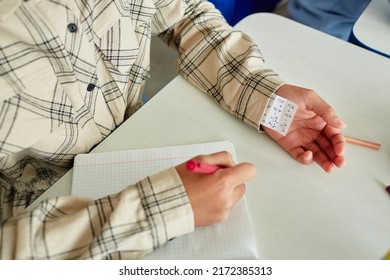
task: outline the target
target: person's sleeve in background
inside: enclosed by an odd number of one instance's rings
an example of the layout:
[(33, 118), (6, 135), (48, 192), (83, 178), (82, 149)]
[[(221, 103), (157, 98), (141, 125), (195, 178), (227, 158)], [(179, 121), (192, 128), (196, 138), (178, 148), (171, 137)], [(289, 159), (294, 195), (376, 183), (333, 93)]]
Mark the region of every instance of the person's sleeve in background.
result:
[(342, 39), (348, 41), (354, 24), (358, 18), (370, 2), (372, 0), (357, 0), (353, 1), (349, 0), (329, 0), (325, 1), (309, 0), (289, 0), (288, 7), (289, 17), (294, 20), (316, 29)]

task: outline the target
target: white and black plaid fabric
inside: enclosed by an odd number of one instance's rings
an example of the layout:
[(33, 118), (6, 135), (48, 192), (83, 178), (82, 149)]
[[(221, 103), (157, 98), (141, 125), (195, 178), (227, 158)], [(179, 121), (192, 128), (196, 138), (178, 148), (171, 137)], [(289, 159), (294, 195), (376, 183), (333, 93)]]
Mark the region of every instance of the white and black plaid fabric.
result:
[[(249, 38), (240, 32), (232, 30), (208, 1), (187, 0), (0, 0), (0, 218), (3, 222), (0, 231), (0, 258), (137, 258), (163, 244), (169, 239), (193, 230), (193, 214), (180, 179), (173, 168), (150, 177), (134, 186), (125, 187), (122, 193), (96, 201), (83, 200), (75, 197), (55, 198), (42, 203), (37, 209), (29, 213), (22, 211), (69, 169), (76, 154), (87, 152), (102, 140), (140, 107), (143, 84), (149, 76), (149, 56), (151, 35), (157, 34), (170, 45), (178, 49), (178, 71), (186, 79), (211, 96), (226, 109), (252, 127), (259, 129), (260, 120), (269, 98), (282, 83), (276, 74), (265, 67), (261, 54)], [(68, 232), (73, 232), (70, 241)]]

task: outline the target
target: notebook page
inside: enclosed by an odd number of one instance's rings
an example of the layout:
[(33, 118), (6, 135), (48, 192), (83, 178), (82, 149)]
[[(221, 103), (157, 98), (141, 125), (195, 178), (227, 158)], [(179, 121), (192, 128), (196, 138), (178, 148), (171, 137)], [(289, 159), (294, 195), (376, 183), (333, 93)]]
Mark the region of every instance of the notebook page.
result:
[[(183, 162), (199, 154), (207, 154), (222, 151), (229, 151), (236, 162), (236, 157), (233, 145), (227, 141), (215, 142), (191, 145), (175, 146), (112, 152), (85, 154), (77, 155), (74, 163), (72, 185), (72, 195), (88, 197), (96, 199), (120, 191), (128, 185), (132, 184), (147, 176)], [(198, 228), (192, 233), (176, 238), (147, 256), (146, 259), (253, 259), (257, 258), (255, 239), (250, 223), (244, 197), (234, 208), (230, 216), (227, 220), (214, 226)]]

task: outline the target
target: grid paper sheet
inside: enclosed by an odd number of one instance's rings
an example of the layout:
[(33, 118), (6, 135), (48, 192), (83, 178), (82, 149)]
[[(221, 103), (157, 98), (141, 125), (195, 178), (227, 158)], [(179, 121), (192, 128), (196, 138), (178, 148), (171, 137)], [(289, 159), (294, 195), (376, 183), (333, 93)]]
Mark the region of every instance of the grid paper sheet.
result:
[[(222, 151), (229, 151), (236, 162), (235, 150), (231, 142), (225, 141), (179, 146), (162, 147), (134, 150), (86, 154), (76, 155), (73, 170), (72, 195), (87, 197), (96, 199), (117, 192), (147, 176), (185, 161), (199, 154), (207, 154)], [(248, 215), (245, 196), (233, 209), (229, 218), (221, 223), (207, 227), (196, 228), (194, 232), (187, 235), (176, 238), (148, 255), (145, 259), (164, 259), (169, 260), (182, 259), (186, 260), (197, 259), (257, 259), (257, 253), (255, 239)]]

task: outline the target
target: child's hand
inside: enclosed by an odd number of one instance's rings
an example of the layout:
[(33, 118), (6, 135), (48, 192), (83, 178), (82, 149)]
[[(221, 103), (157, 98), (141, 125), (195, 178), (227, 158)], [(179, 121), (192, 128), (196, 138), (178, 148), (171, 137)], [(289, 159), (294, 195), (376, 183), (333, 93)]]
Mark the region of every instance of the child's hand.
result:
[(315, 92), (311, 90), (287, 84), (280, 87), (276, 93), (277, 94), (297, 104), (298, 108), (287, 135), (283, 136), (271, 129), (264, 127), (264, 131), (272, 138), (276, 141), (294, 158), (301, 163), (308, 164), (314, 161), (328, 173), (335, 167), (342, 167), (345, 163), (344, 153), (346, 148), (346, 141), (341, 130), (345, 125), (337, 116), (333, 108), (328, 104)]
[(189, 171), (186, 168), (186, 164), (184, 163), (176, 167), (179, 174), (184, 185), (194, 213), (195, 226), (205, 226), (220, 222), (227, 218), (232, 208), (244, 194), (246, 189), (245, 182), (253, 177), (256, 173), (255, 166), (249, 163), (243, 163), (234, 165), (231, 156), (228, 152), (220, 152), (215, 154), (198, 156), (192, 159), (200, 162), (218, 165), (222, 167), (212, 174), (202, 174)]

